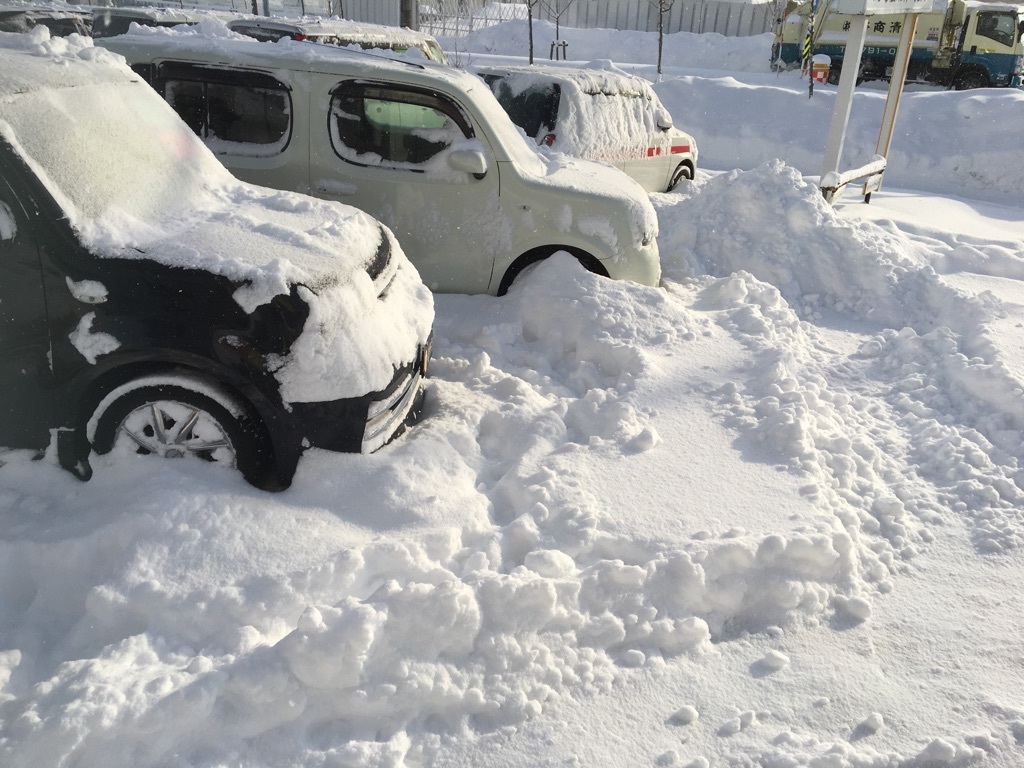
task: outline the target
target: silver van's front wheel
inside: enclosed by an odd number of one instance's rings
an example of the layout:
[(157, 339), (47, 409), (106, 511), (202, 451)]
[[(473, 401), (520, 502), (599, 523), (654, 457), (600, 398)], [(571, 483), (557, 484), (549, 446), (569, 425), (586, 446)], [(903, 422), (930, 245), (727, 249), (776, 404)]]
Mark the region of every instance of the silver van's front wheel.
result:
[(691, 167), (685, 163), (680, 163), (676, 168), (673, 173), (666, 191), (673, 191), (683, 179), (689, 180), (693, 180), (693, 172)]

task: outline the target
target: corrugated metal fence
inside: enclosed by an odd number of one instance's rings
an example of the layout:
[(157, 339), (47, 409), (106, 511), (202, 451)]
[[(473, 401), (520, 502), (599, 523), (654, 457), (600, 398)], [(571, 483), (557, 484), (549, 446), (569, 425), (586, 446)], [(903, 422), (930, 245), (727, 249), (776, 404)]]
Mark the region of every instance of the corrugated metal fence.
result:
[[(251, 0), (159, 0), (96, 0), (100, 3), (116, 5), (151, 5), (230, 9), (275, 15), (300, 16), (305, 15), (338, 16), (357, 21), (418, 28), (436, 35), (449, 36), (462, 34), (504, 21), (526, 18), (526, 4), (480, 0), (256, 0), (255, 6)], [(669, 34), (674, 32), (717, 33), (729, 36), (750, 36), (771, 30), (778, 0), (765, 2), (716, 0), (673, 0), (664, 17), (664, 31)], [(658, 0), (536, 0), (533, 6), (533, 19), (546, 20), (564, 27), (621, 29), (653, 32), (658, 30)]]
[[(664, 16), (664, 33), (684, 32), (707, 33), (715, 32), (730, 36), (757, 35), (772, 29), (775, 14), (774, 3), (756, 2), (729, 2), (725, 0), (675, 0)], [(658, 28), (658, 0), (548, 0), (534, 4), (532, 17), (572, 28), (603, 28), (655, 32)], [(525, 5), (518, 3), (485, 2), (481, 0), (430, 0), (418, 3), (419, 25), (424, 31), (446, 35), (474, 29), (501, 21), (526, 18)], [(345, 0), (349, 3), (379, 6), (383, 4), (372, 0)]]
[[(675, 1), (664, 17), (664, 32), (671, 33), (683, 31), (700, 33), (713, 32), (733, 36), (744, 36), (758, 34), (770, 30), (773, 19), (769, 5), (703, 0), (693, 2)], [(560, 23), (565, 26), (583, 28), (602, 28), (647, 31), (652, 32), (658, 29), (658, 4), (642, 0), (575, 0), (561, 15)], [(540, 3), (535, 9), (535, 16), (554, 22), (558, 5)]]

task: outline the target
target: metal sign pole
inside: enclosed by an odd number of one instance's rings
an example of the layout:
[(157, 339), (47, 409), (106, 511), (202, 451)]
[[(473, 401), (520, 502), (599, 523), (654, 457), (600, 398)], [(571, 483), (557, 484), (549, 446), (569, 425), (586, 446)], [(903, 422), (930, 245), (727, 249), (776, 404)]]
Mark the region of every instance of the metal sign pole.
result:
[(836, 99), (826, 146), (823, 166), (822, 177), (831, 172), (838, 172), (847, 125), (852, 107), (853, 95), (859, 71), (868, 22), (868, 15), (853, 16), (845, 49), (846, 53), (841, 70)]
[[(890, 85), (890, 97), (886, 106), (887, 120), (883, 124), (879, 142), (887, 151), (899, 97), (892, 98), (892, 94), (901, 92), (909, 60), (916, 19), (909, 19), (914, 14), (928, 12), (932, 6), (932, 0), (832, 0), (832, 13), (852, 16), (832, 119), (827, 140), (822, 174), (819, 185), (826, 200), (832, 202), (834, 197), (850, 181), (868, 176), (881, 176), (886, 164), (885, 154), (876, 154), (872, 161), (865, 166), (843, 174), (838, 171), (856, 83), (858, 77), (869, 18), (876, 15), (890, 16), (902, 13), (907, 17), (901, 30), (900, 49), (902, 55), (899, 67), (895, 66)], [(865, 194), (870, 192), (866, 183)]]
[(802, 67), (808, 77), (808, 97), (812, 98), (814, 89), (813, 62), (812, 52), (816, 18), (819, 0), (811, 0), (810, 12), (806, 34), (803, 46), (803, 58)]
[[(911, 56), (914, 37), (919, 16), (914, 13), (907, 13), (904, 18), (890, 80), (889, 88), (875, 153), (878, 156), (887, 157), (892, 137), (895, 122)], [(869, 178), (864, 185), (863, 192), (866, 202), (870, 202), (871, 193), (880, 189), (882, 181), (883, 173)]]

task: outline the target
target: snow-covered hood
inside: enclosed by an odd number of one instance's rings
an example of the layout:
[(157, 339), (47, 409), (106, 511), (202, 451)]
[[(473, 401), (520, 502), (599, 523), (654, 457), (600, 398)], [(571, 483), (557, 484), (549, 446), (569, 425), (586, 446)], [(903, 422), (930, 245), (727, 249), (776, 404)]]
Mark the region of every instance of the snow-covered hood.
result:
[[(293, 285), (302, 285), (317, 293), (336, 284), (351, 282), (366, 273), (387, 233), (373, 217), (353, 208), (292, 193), (267, 189), (240, 182), (212, 193), (211, 207), (182, 222), (164, 221), (151, 237), (120, 243), (98, 225), (83, 235), (98, 255), (132, 258), (148, 258), (164, 265), (205, 270), (242, 284), (234, 297), (247, 313), (281, 293), (288, 293)], [(395, 265), (389, 266), (388, 273), (393, 273)], [(212, 204), (220, 197), (222, 205)], [(401, 257), (400, 250), (391, 258)]]

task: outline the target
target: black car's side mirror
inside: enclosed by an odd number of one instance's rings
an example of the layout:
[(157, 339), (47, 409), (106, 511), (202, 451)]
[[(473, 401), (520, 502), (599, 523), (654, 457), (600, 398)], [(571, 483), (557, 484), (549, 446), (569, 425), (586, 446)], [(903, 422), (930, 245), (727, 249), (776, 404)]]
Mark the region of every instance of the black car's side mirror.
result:
[(17, 230), (13, 213), (6, 203), (0, 201), (0, 246), (4, 245), (14, 240)]

